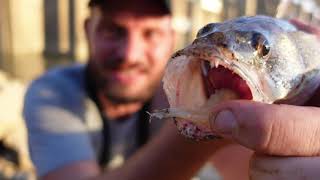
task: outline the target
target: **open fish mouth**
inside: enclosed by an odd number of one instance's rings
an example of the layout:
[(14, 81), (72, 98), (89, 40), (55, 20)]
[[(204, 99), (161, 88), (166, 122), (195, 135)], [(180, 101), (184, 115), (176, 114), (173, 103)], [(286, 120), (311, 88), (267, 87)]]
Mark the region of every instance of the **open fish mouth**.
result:
[(202, 74), (205, 93), (208, 99), (218, 91), (221, 90), (229, 90), (235, 93), (238, 98), (236, 99), (243, 99), (252, 100), (253, 96), (250, 88), (246, 80), (245, 80), (239, 75), (234, 71), (230, 69), (226, 66), (221, 65), (218, 60), (214, 60), (213, 67), (210, 62), (211, 61), (203, 60), (201, 62), (201, 70)]
[[(211, 115), (211, 109), (216, 105), (227, 100), (242, 99), (253, 100), (253, 95), (249, 85), (249, 81), (244, 78), (240, 75), (241, 71), (233, 68), (235, 66), (217, 56), (208, 60), (201, 59), (200, 57), (179, 57), (184, 61), (191, 60), (185, 64), (191, 64), (196, 63), (195, 67), (191, 68), (188, 72), (194, 72), (193, 77), (200, 76), (197, 80), (193, 80), (191, 83), (195, 81), (201, 81), (196, 85), (192, 84), (188, 87), (186, 84), (183, 74), (177, 74), (164, 78), (164, 83), (170, 84), (165, 89), (169, 89), (168, 87), (175, 88), (170, 90), (170, 92), (165, 92), (169, 95), (174, 96), (174, 102), (170, 102), (171, 107), (167, 109), (157, 110), (151, 113), (151, 118), (154, 117), (161, 119), (168, 118), (172, 118), (181, 134), (195, 140), (212, 139), (218, 137), (210, 128), (209, 119)], [(173, 76), (180, 76), (183, 78), (175, 81), (178, 81), (172, 85), (167, 81), (173, 80)], [(200, 90), (189, 90), (192, 92), (188, 94), (184, 94), (180, 91), (186, 91), (194, 87)], [(203, 102), (196, 105), (192, 104), (197, 100), (195, 98), (202, 99)], [(168, 65), (170, 66), (178, 71), (178, 67), (174, 67), (173, 63)], [(189, 96), (196, 96), (188, 100), (185, 99)], [(172, 61), (179, 61), (175, 57)], [(186, 105), (189, 103), (190, 106), (180, 106), (182, 105)], [(182, 86), (181, 83), (185, 84), (187, 86)], [(198, 92), (198, 96), (194, 94)]]

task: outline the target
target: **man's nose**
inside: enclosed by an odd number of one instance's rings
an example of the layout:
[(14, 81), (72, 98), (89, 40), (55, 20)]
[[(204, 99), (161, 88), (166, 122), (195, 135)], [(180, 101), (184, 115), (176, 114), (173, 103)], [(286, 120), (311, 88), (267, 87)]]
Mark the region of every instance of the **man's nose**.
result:
[(133, 64), (137, 63), (143, 59), (145, 48), (145, 44), (143, 40), (139, 35), (135, 34), (129, 34), (123, 44), (123, 47), (121, 48), (124, 64), (132, 65)]

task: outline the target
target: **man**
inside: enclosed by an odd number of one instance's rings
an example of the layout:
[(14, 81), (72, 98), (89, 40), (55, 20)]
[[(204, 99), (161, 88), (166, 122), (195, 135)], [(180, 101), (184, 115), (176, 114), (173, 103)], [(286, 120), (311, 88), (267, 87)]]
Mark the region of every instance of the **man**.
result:
[[(163, 1), (159, 0), (150, 1), (146, 0), (90, 0), (90, 6), (91, 14), (85, 25), (90, 52), (90, 59), (87, 66), (75, 66), (52, 71), (33, 82), (28, 91), (25, 102), (24, 114), (28, 128), (31, 157), (36, 167), (39, 179), (186, 179), (192, 177), (214, 151), (229, 142), (223, 141), (217, 141), (202, 143), (189, 141), (178, 135), (176, 129), (170, 122), (163, 127), (160, 133), (147, 143), (149, 132), (153, 132), (148, 126), (144, 113), (150, 106), (160, 108), (156, 106), (159, 93), (155, 93), (163, 72), (164, 67), (172, 49), (173, 43), (173, 31), (170, 25), (171, 20), (169, 11)], [(217, 112), (226, 107), (239, 115), (244, 114), (243, 117), (257, 115), (252, 118), (239, 118), (250, 125), (255, 121), (263, 120), (264, 114), (272, 114), (278, 108), (271, 108), (266, 105), (260, 106), (255, 103), (252, 107), (244, 101), (240, 109), (238, 103), (225, 104), (218, 107)], [(263, 133), (277, 132), (278, 129), (264, 129), (264, 131), (246, 131), (248, 136), (230, 136), (235, 140), (248, 147), (263, 153), (268, 153), (271, 148), (280, 146), (274, 145), (264, 147), (258, 146)], [(294, 151), (306, 155), (317, 152), (304, 149), (297, 151), (291, 143)], [(283, 152), (287, 149), (281, 149), (274, 154), (283, 155), (293, 154)], [(220, 122), (216, 119), (212, 121), (214, 130), (220, 132), (215, 123)], [(291, 109), (282, 109), (286, 116)], [(123, 166), (119, 166), (124, 159), (128, 160)], [(224, 121), (232, 118), (221, 116)], [(260, 174), (254, 178), (266, 177)], [(228, 166), (235, 166), (227, 161)], [(313, 120), (314, 128), (318, 127)], [(252, 137), (258, 137), (256, 142)], [(149, 101), (154, 94), (153, 101)], [(300, 144), (304, 143), (300, 138)], [(254, 112), (263, 112), (258, 114)]]
[[(86, 66), (75, 66), (54, 70), (49, 72), (33, 82), (28, 91), (25, 98), (24, 114), (29, 134), (29, 145), (32, 159), (40, 179), (88, 179), (92, 178), (113, 179), (185, 179), (193, 176), (196, 171), (202, 166), (212, 152), (212, 145), (219, 145), (225, 142), (203, 143), (194, 143), (179, 136), (172, 123), (168, 123), (161, 133), (144, 146), (153, 131), (145, 112), (153, 107), (161, 108), (159, 99), (163, 101), (164, 97), (158, 98), (161, 93), (156, 93), (156, 89), (159, 87), (164, 68), (173, 48), (174, 33), (171, 24), (170, 10), (164, 0), (151, 1), (147, 0), (91, 0), (89, 4), (90, 10), (90, 16), (85, 23), (85, 27), (90, 53), (90, 60)], [(124, 165), (119, 166), (128, 159)]]

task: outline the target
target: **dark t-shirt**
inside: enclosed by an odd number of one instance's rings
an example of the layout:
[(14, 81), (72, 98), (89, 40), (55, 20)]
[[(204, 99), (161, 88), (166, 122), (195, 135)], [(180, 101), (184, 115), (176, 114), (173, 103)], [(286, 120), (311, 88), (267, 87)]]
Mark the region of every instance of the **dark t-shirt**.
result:
[[(103, 119), (95, 102), (89, 96), (85, 74), (85, 65), (77, 65), (75, 66), (53, 70), (36, 80), (31, 84), (26, 94), (23, 114), (27, 125), (31, 158), (37, 170), (37, 175), (42, 176), (56, 168), (82, 160), (100, 160), (102, 152), (107, 153), (107, 166), (111, 167), (115, 167), (120, 165), (142, 144), (137, 137), (141, 130), (139, 121), (141, 117), (141, 112), (134, 114), (126, 120), (116, 121), (111, 121), (105, 120), (104, 122), (108, 122), (107, 127), (107, 138), (105, 138), (103, 130), (104, 125)], [(157, 122), (148, 124), (148, 129), (154, 133), (162, 123)]]

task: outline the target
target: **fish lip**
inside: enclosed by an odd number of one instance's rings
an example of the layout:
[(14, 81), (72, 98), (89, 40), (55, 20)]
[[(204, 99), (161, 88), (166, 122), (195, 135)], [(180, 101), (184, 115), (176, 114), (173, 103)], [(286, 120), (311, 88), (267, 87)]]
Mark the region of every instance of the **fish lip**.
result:
[[(266, 95), (264, 94), (259, 85), (252, 77), (248, 75), (249, 73), (250, 72), (246, 72), (245, 68), (242, 67), (237, 64), (233, 61), (237, 61), (235, 60), (229, 60), (220, 56), (214, 55), (216, 56), (213, 56), (208, 59), (203, 59), (199, 57), (196, 58), (199, 58), (201, 60), (208, 61), (211, 63), (215, 63), (211, 61), (216, 61), (218, 60), (222, 62), (218, 64), (223, 66), (223, 67), (228, 69), (232, 71), (242, 78), (242, 79), (246, 81), (249, 88), (250, 88), (252, 95), (252, 100), (260, 100), (264, 102), (268, 102), (268, 99)], [(256, 97), (258, 96), (255, 94), (257, 94), (261, 97)]]
[[(253, 96), (253, 99), (251, 100), (258, 100), (264, 102), (269, 102), (268, 98), (267, 97), (261, 89), (259, 83), (250, 76), (247, 74), (250, 74), (243, 69), (245, 68), (242, 68), (238, 65), (234, 63), (231, 63), (231, 66), (234, 72), (247, 82), (247, 84), (250, 89)], [(258, 98), (256, 94), (258, 94), (259, 97)]]

